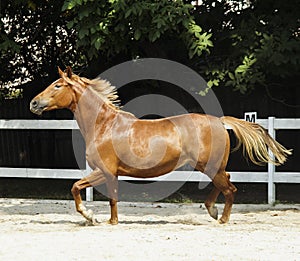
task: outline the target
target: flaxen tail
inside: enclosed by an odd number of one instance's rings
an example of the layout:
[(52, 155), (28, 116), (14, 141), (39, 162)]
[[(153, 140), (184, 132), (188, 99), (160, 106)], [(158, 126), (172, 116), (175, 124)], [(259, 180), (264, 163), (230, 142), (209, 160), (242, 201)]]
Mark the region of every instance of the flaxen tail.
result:
[[(258, 124), (249, 122), (232, 117), (226, 116), (220, 118), (223, 123), (231, 127), (237, 138), (238, 142), (236, 149), (238, 149), (243, 143), (243, 151), (247, 153), (251, 161), (256, 164), (259, 165), (270, 162), (276, 165), (282, 165), (286, 160), (288, 155), (292, 154), (291, 150), (287, 149), (272, 138), (264, 128)], [(275, 157), (275, 159), (271, 158), (268, 152), (268, 148), (270, 149)]]

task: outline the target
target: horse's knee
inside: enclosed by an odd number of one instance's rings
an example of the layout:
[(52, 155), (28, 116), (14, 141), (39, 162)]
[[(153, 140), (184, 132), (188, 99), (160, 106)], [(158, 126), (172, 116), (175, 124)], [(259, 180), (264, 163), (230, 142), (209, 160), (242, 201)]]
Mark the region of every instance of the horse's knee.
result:
[(72, 187), (71, 189), (71, 193), (74, 195), (75, 195), (79, 194), (80, 190), (80, 188), (77, 182), (75, 182)]
[(231, 197), (233, 194), (233, 192), (230, 188), (225, 190), (224, 189), (223, 193), (225, 197), (227, 196)]
[(74, 183), (71, 189), (72, 194), (74, 194), (78, 191), (78, 187), (77, 187), (76, 183)]

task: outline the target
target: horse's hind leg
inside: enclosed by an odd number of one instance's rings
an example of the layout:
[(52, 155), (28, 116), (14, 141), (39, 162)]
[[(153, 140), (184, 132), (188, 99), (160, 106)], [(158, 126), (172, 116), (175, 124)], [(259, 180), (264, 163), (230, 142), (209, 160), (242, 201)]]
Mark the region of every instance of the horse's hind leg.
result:
[(81, 190), (89, 187), (98, 185), (102, 183), (106, 182), (106, 178), (104, 177), (103, 173), (98, 170), (94, 170), (91, 174), (76, 182), (74, 184), (71, 190), (73, 197), (75, 201), (76, 210), (89, 221), (93, 223), (93, 224), (96, 223), (93, 212), (92, 210), (87, 210), (83, 204), (82, 199), (80, 193)]
[(118, 224), (118, 213), (117, 209), (118, 193), (118, 178), (112, 175), (108, 175), (110, 176), (107, 176), (107, 182), (106, 184), (108, 192), (110, 207), (111, 213), (111, 217), (108, 221), (109, 224), (114, 225)]
[(230, 175), (224, 171), (221, 172), (218, 172), (213, 179), (213, 183), (218, 190), (222, 192), (225, 198), (225, 204), (223, 212), (221, 218), (219, 219), (219, 223), (224, 224), (222, 223), (227, 223), (229, 220), (233, 202), (234, 200), (234, 195), (238, 189), (229, 181)]

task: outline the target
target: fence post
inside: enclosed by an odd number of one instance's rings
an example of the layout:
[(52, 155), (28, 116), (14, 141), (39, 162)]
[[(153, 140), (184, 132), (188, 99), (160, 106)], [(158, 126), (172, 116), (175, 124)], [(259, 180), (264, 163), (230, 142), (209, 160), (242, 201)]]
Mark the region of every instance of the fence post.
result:
[[(274, 181), (275, 165), (269, 162), (268, 165), (268, 204), (272, 204), (275, 203), (275, 185)], [(271, 137), (275, 139), (275, 132), (274, 125), (275, 117), (268, 117), (268, 132)], [(274, 157), (273, 153), (272, 153), (269, 148), (269, 154), (272, 159), (274, 159)]]
[[(90, 202), (93, 201), (93, 187), (88, 187), (90, 188), (86, 188), (86, 201)], [(92, 170), (88, 164), (87, 160), (86, 163), (86, 176), (90, 174), (92, 171)]]
[(93, 187), (88, 187), (90, 188), (86, 188), (86, 201), (90, 202), (93, 201)]

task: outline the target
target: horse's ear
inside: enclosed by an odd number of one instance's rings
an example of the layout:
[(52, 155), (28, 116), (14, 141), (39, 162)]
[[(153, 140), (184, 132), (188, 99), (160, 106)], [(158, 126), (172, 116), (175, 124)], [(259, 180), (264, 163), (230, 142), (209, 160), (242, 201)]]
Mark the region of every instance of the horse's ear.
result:
[(68, 78), (71, 78), (73, 73), (72, 74), (72, 70), (70, 66), (69, 65), (66, 69), (66, 73)]
[(58, 67), (58, 72), (61, 77), (65, 76), (64, 75), (64, 72), (61, 70), (59, 66)]

